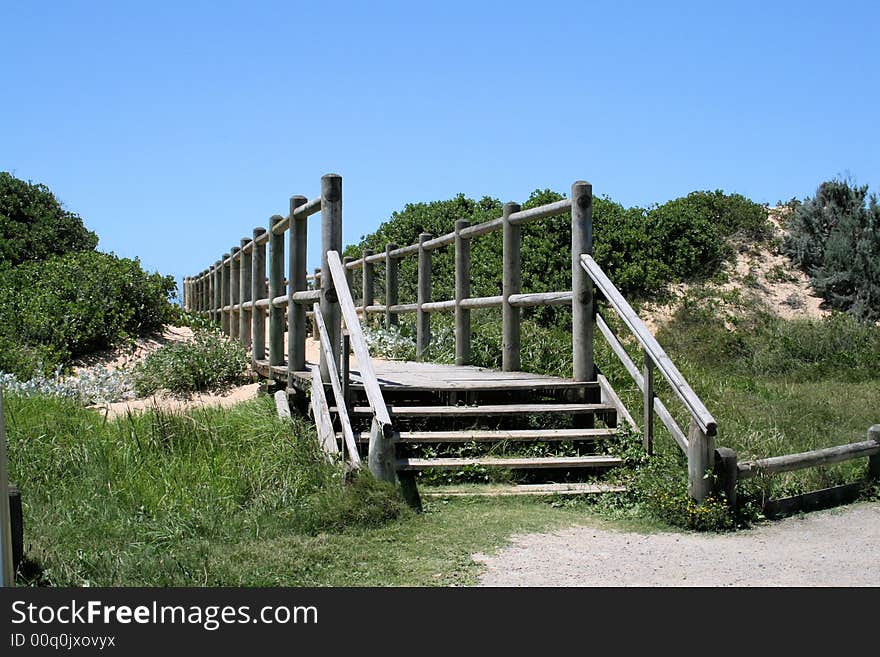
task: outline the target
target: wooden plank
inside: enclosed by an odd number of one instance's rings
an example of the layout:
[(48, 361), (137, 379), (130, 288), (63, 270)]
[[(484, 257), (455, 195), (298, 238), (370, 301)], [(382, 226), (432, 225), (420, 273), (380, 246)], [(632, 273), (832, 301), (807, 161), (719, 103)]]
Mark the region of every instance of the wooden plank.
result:
[(348, 414), (346, 400), (335, 362), (332, 360), (333, 356), (326, 325), (319, 304), (315, 303), (313, 308), (314, 316), (318, 329), (320, 344), (328, 363), (328, 372), (333, 393), (336, 404), (336, 409), (340, 422), (345, 445), (348, 451), (350, 464), (355, 468), (360, 468), (361, 462), (351, 425), (351, 421)]
[(764, 504), (763, 512), (765, 516), (772, 519), (797, 513), (814, 511), (852, 502), (857, 500), (865, 486), (865, 482), (856, 482), (823, 489), (789, 497), (770, 500)]
[(717, 422), (675, 366), (672, 361), (626, 300), (591, 256), (586, 254), (581, 257), (582, 265), (643, 348), (649, 353), (653, 362), (685, 405), (702, 430), (708, 435), (713, 436), (717, 430)]
[[(608, 404), (511, 404), (507, 405), (459, 406), (392, 406), (390, 410), (391, 415), (399, 417), (460, 417), (537, 414), (552, 413), (562, 413), (573, 414), (616, 411), (615, 406)], [(368, 407), (354, 407), (353, 413), (361, 415), (372, 414), (372, 409)]]
[(738, 463), (739, 479), (745, 479), (752, 478), (761, 474), (773, 474), (803, 469), (811, 467), (824, 466), (864, 457), (869, 457), (880, 453), (880, 444), (871, 439), (867, 441), (814, 450), (800, 453), (742, 462)]
[[(538, 429), (534, 430), (469, 430), (447, 431), (424, 431), (402, 432), (398, 433), (398, 442), (405, 443), (453, 443), (507, 441), (522, 442), (534, 441), (547, 442), (572, 441), (589, 441), (612, 437), (617, 433), (615, 429)], [(369, 432), (363, 432), (358, 435), (359, 442), (369, 442)]]
[(274, 398), (276, 406), (276, 410), (279, 418), (283, 420), (291, 420), (291, 413), (287, 393), (285, 390), (279, 390), (274, 393)]
[(508, 457), (440, 458), (429, 459), (413, 458), (398, 459), (396, 463), (398, 470), (422, 470), (430, 468), (445, 469), (456, 469), (467, 466), (477, 466), (516, 469), (599, 468), (619, 466), (623, 463), (622, 459), (616, 457), (601, 455), (572, 457)]
[(330, 271), (339, 292), (338, 297), (342, 315), (350, 334), (352, 347), (359, 365), (362, 381), (373, 412), (382, 429), (387, 438), (391, 430), (391, 420), (380, 388), (377, 379), (367, 345), (356, 312), (353, 301), (345, 283), (345, 274), (338, 253), (330, 250), (327, 255)]
[(567, 496), (626, 492), (626, 487), (616, 485), (597, 483), (553, 483), (545, 484), (496, 485), (488, 484), (469, 486), (424, 486), (420, 492), (422, 496), (431, 497), (480, 497), (513, 496), (539, 496), (562, 495)]
[(319, 442), (332, 461), (332, 455), (336, 454), (339, 450), (335, 439), (335, 435), (329, 410), (324, 392), (323, 383), (321, 379), (319, 370), (315, 365), (312, 369), (311, 403), (313, 419), (316, 425)]

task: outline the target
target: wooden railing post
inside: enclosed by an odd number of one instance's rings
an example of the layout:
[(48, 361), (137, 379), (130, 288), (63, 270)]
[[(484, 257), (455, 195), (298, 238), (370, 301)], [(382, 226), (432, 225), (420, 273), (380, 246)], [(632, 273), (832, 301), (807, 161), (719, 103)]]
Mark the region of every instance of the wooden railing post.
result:
[(432, 234), (422, 232), (419, 237), (418, 266), (417, 293), (417, 326), (416, 355), (417, 359), (421, 359), (428, 348), (431, 339), (430, 314), (423, 311), (422, 304), (431, 302), (431, 290), (432, 286), (431, 275), (431, 251), (423, 247), (424, 243), (432, 238)]
[(186, 295), (185, 309), (190, 312), (197, 313), (201, 310), (200, 305), (201, 300), (200, 295), (201, 290), (200, 283), (200, 275), (196, 277), (190, 277), (188, 280)]
[(643, 378), (644, 382), (643, 391), (643, 412), (644, 418), (643, 441), (643, 445), (647, 454), (652, 455), (653, 451), (654, 415), (654, 365), (650, 356), (647, 351), (643, 350)]
[(190, 290), (190, 285), (191, 277), (184, 277), (182, 287), (182, 309), (187, 312), (190, 310), (189, 305), (191, 295)]
[(572, 338), (573, 360), (573, 381), (591, 381), (596, 379), (593, 352), (593, 338), (595, 319), (593, 287), (588, 274), (581, 265), (580, 258), (581, 254), (592, 254), (592, 185), (584, 181), (577, 181), (572, 185), (571, 196), (572, 201), (571, 208), (572, 227), (571, 231), (572, 257)]
[(231, 304), (230, 287), (230, 270), (229, 253), (224, 253), (221, 259), (222, 266), (221, 285), (221, 314), (222, 320), (221, 324), (222, 332), (226, 335), (230, 335), (230, 311), (226, 308)]
[(386, 308), (385, 315), (385, 328), (390, 329), (392, 325), (398, 325), (398, 318), (396, 313), (391, 312), (390, 307), (398, 304), (398, 261), (392, 257), (391, 252), (397, 248), (397, 244), (387, 242), (385, 250), (385, 304)]
[[(251, 297), (254, 303), (264, 298), (265, 292), (266, 264), (266, 243), (257, 244), (257, 240), (267, 231), (262, 227), (254, 227), (253, 232), (254, 246), (253, 250), (251, 283), (252, 287)], [(252, 327), (252, 357), (254, 362), (264, 360), (266, 356), (265, 349), (265, 311), (261, 308), (257, 308), (255, 304), (251, 315)]]
[(217, 326), (221, 325), (221, 313), (220, 308), (222, 304), (222, 268), (221, 261), (214, 262), (212, 280), (212, 301), (210, 318)]
[(322, 272), (320, 309), (326, 325), (332, 352), (332, 363), (328, 363), (322, 350), (320, 361), (321, 378), (325, 382), (330, 382), (328, 366), (338, 367), (340, 350), (341, 317), (337, 297), (327, 259), (327, 253), (331, 251), (342, 252), (342, 178), (337, 174), (325, 174), (321, 180), (322, 249), (321, 258)]
[(288, 285), (288, 382), (292, 386), (294, 372), (305, 371), (306, 317), (306, 304), (293, 302), (293, 293), (307, 290), (307, 216), (296, 216), (295, 211), (309, 200), (304, 196), (292, 196), (290, 200), (289, 208), (290, 214), (290, 231)]
[(275, 307), (273, 300), (283, 293), (285, 261), (284, 254), (284, 233), (276, 234), (273, 229), (276, 223), (283, 218), (279, 215), (274, 215), (270, 218), (268, 227), (269, 241), (269, 289), (268, 293), (269, 305), (269, 366), (281, 365), (284, 360), (284, 307)]
[(701, 428), (696, 420), (692, 418), (688, 434), (688, 471), (690, 496), (699, 503), (703, 503), (711, 493), (713, 489), (713, 483), (711, 479), (711, 473), (714, 469), (714, 456), (715, 452), (713, 436), (708, 436)]
[(715, 475), (716, 479), (715, 486), (716, 491), (722, 493), (727, 501), (728, 506), (732, 509), (736, 509), (737, 503), (738, 461), (737, 455), (735, 451), (731, 449), (722, 447), (715, 450)]
[[(880, 454), (875, 454), (869, 457), (869, 477), (873, 479), (880, 479)], [(867, 438), (880, 444), (880, 424), (877, 424), (870, 427), (867, 433)]]
[(230, 296), (231, 300), (230, 319), (230, 336), (234, 339), (238, 339), (240, 334), (239, 329), (240, 329), (239, 322), (240, 308), (235, 310), (235, 306), (240, 303), (240, 277), (241, 263), (239, 253), (241, 248), (236, 246), (231, 249), (230, 276)]
[(206, 269), (202, 274), (200, 284), (198, 304), (198, 311), (200, 315), (206, 315), (210, 302), (210, 270)]
[[(251, 240), (245, 237), (240, 240), (241, 247), (240, 256), (240, 289), (239, 296), (241, 305), (252, 300), (252, 261), (253, 249), (245, 251), (244, 248)], [(251, 315), (254, 309), (246, 310), (242, 307), (239, 312), (239, 334), (242, 345), (249, 349), (251, 339)]]
[(503, 297), (502, 314), (502, 371), (517, 371), (521, 369), (520, 342), (520, 309), (511, 305), (509, 301), (510, 295), (521, 293), (521, 229), (519, 225), (512, 224), (509, 219), (510, 215), (521, 210), (518, 204), (509, 202), (503, 205), (503, 230), (502, 293)]
[(455, 335), (456, 352), (455, 361), (456, 366), (469, 365), (471, 360), (471, 333), (470, 310), (461, 306), (462, 301), (470, 296), (470, 239), (462, 236), (461, 231), (470, 226), (470, 222), (464, 219), (460, 219), (455, 222)]
[(362, 305), (364, 309), (362, 317), (364, 325), (367, 325), (369, 318), (368, 307), (374, 304), (374, 267), (372, 263), (369, 263), (365, 260), (374, 253), (372, 249), (366, 248), (362, 254), (363, 261), (362, 270)]

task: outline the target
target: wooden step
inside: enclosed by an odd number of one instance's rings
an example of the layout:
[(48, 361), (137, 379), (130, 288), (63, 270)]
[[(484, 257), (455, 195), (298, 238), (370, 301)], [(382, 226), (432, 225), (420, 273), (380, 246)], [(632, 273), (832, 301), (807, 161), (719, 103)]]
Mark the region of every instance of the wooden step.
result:
[[(477, 417), (507, 415), (538, 415), (547, 413), (576, 414), (616, 411), (615, 406), (606, 404), (564, 403), (540, 403), (538, 404), (507, 404), (497, 405), (461, 406), (393, 406), (389, 408), (390, 415), (394, 417)], [(352, 412), (357, 415), (368, 415), (373, 414), (369, 406), (355, 406)]]
[[(401, 443), (452, 443), (509, 441), (520, 442), (535, 441), (546, 442), (598, 440), (616, 435), (617, 429), (537, 429), (515, 430), (467, 430), (445, 431), (426, 431), (400, 432), (397, 441)], [(369, 432), (364, 432), (357, 435), (357, 440), (362, 443), (368, 443), (370, 438)], [(337, 434), (338, 439), (342, 439), (342, 434)]]
[(463, 458), (436, 458), (432, 459), (412, 458), (398, 459), (396, 463), (397, 469), (407, 471), (422, 470), (430, 468), (453, 469), (469, 466), (479, 466), (512, 469), (523, 469), (609, 467), (620, 465), (624, 462), (619, 457), (600, 455), (565, 457), (485, 457)]
[[(379, 380), (382, 391), (395, 392), (494, 392), (548, 390), (577, 390), (592, 389), (598, 387), (597, 382), (576, 382), (549, 378), (534, 380), (516, 380), (492, 379), (481, 381), (469, 381), (439, 380), (418, 384), (410, 384)], [(363, 391), (363, 383), (354, 382), (349, 385), (352, 390)]]
[(422, 497), (479, 497), (518, 496), (581, 495), (625, 492), (627, 487), (615, 485), (598, 483), (552, 483), (548, 484), (524, 484), (516, 485), (494, 484), (482, 484), (451, 486), (421, 486), (419, 492)]

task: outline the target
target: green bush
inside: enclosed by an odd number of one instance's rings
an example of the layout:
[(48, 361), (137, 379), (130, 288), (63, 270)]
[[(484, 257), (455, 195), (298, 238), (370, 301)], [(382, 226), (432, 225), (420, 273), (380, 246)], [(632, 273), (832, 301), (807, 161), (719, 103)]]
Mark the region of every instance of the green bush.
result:
[(54, 257), (41, 262), (27, 262), (15, 267), (0, 267), (0, 340), (5, 348), (0, 359), (0, 368), (25, 380), (39, 371), (48, 373), (77, 356), (116, 345), (136, 335), (160, 328), (168, 319), (170, 310), (169, 297), (176, 290), (173, 278), (144, 272), (138, 261), (90, 251)]
[(880, 320), (880, 205), (873, 194), (869, 199), (867, 186), (858, 187), (846, 181), (832, 180), (821, 184), (815, 196), (796, 206), (794, 214), (788, 224), (789, 233), (783, 243), (783, 251), (810, 276), (813, 287), (832, 308), (847, 312), (862, 320), (872, 322)]
[(89, 251), (94, 250), (98, 242), (96, 234), (86, 229), (79, 216), (63, 209), (60, 203), (45, 185), (26, 182), (16, 178), (7, 172), (0, 172), (0, 264), (16, 265), (28, 261), (37, 261), (71, 252)]
[(164, 345), (150, 354), (134, 370), (134, 380), (135, 390), (139, 396), (146, 396), (162, 388), (176, 393), (215, 390), (242, 380), (249, 361), (248, 354), (241, 344), (213, 331), (197, 330), (192, 340)]

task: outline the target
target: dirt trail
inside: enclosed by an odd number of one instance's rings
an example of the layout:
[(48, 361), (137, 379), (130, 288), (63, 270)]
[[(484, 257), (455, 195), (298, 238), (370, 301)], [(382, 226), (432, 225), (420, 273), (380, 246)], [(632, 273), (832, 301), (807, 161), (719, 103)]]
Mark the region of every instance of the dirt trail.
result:
[(474, 555), (475, 560), (485, 564), (487, 569), (480, 581), (481, 586), (874, 586), (880, 586), (880, 562), (876, 557), (880, 536), (880, 503), (863, 503), (791, 518), (730, 534), (665, 533), (645, 534), (579, 526), (551, 533), (514, 536), (511, 545), (490, 556)]

